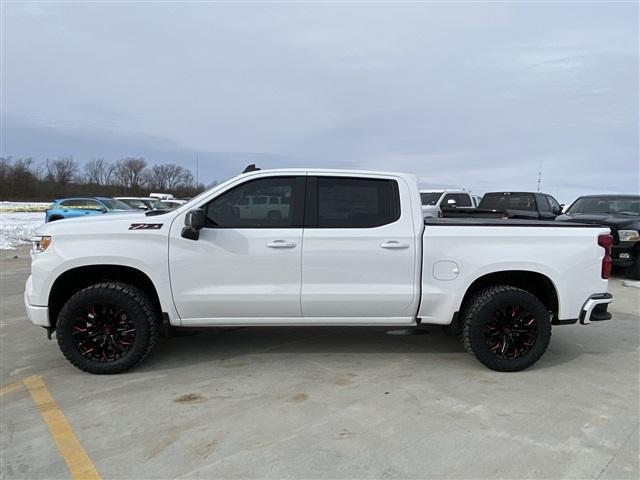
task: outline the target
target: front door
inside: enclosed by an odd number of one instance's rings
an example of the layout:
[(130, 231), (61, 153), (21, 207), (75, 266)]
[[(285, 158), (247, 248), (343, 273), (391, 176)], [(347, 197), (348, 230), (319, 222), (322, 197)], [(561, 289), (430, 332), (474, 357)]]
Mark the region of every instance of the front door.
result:
[[(201, 229), (197, 242), (180, 237), (181, 225), (174, 224), (170, 238), (169, 259), (171, 283), (175, 304), (183, 325), (205, 325), (209, 323), (239, 322), (243, 319), (278, 322), (278, 318), (301, 317), (300, 296), (302, 241), (302, 222), (304, 199), (304, 177), (274, 176), (247, 181), (224, 192), (204, 206), (207, 226)], [(270, 201), (277, 198), (270, 211)]]
[(401, 211), (401, 205), (410, 207), (411, 203), (407, 185), (394, 178), (371, 178), (320, 176), (308, 178), (302, 268), (302, 309), (304, 317), (328, 320), (336, 318), (336, 323), (370, 323), (378, 317), (387, 324), (393, 316), (402, 322), (414, 315), (413, 307), (417, 296), (416, 237), (411, 211)]

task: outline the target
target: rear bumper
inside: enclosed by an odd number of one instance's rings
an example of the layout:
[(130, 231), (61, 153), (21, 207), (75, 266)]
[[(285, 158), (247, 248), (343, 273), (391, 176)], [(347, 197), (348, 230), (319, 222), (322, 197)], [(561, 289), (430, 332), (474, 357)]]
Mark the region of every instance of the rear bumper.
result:
[(44, 306), (36, 306), (29, 304), (27, 296), (25, 291), (24, 299), (25, 307), (29, 320), (36, 325), (46, 327), (50, 327), (50, 323), (49, 316), (48, 307)]
[(584, 325), (589, 324), (594, 321), (602, 321), (611, 319), (612, 315), (607, 311), (608, 305), (612, 300), (612, 294), (607, 293), (598, 294), (592, 295), (584, 304), (579, 317), (580, 323)]

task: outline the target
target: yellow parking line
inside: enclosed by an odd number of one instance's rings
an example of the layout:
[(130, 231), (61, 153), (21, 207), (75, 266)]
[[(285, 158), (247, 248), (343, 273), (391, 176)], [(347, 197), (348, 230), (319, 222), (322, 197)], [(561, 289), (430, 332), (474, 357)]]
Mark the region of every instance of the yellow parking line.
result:
[(72, 475), (74, 480), (100, 479), (98, 472), (74, 433), (70, 425), (51, 394), (39, 375), (35, 375), (27, 378), (23, 382), (40, 412), (54, 440)]
[(1, 388), (0, 389), (0, 396), (10, 393), (19, 389), (23, 387), (23, 382), (17, 382), (15, 383), (9, 384)]

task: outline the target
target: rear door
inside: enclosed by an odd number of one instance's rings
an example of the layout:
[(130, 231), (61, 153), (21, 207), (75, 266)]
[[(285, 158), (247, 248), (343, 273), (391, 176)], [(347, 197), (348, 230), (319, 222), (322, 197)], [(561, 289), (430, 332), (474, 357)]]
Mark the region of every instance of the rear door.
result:
[[(415, 276), (416, 249), (414, 227), (410, 210), (411, 202), (408, 187), (401, 179), (380, 177), (326, 176), (308, 176), (303, 244), (301, 305), (305, 318), (336, 319), (336, 323), (354, 321), (369, 322), (381, 317), (411, 317), (415, 312), (410, 311), (417, 292)], [(407, 212), (400, 207), (407, 206)]]

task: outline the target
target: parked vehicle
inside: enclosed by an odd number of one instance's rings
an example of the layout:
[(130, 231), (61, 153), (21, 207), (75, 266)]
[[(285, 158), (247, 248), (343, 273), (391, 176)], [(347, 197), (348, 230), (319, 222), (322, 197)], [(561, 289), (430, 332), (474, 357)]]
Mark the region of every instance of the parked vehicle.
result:
[[(192, 326), (394, 326), (448, 325), (451, 330), (460, 330), (467, 350), (491, 370), (518, 371), (535, 364), (549, 345), (552, 324), (588, 323), (611, 318), (606, 309), (612, 298), (607, 292), (612, 238), (607, 227), (549, 222), (422, 218), (416, 176), (396, 173), (336, 170), (290, 169), (248, 172), (213, 188), (193, 199), (186, 207), (161, 214), (136, 212), (102, 219), (86, 218), (42, 226), (33, 242), (31, 274), (26, 283), (25, 302), (30, 321), (55, 333), (61, 351), (74, 366), (91, 373), (118, 373), (133, 367), (151, 352), (161, 329)], [(279, 217), (256, 213), (242, 216), (236, 207), (249, 197), (286, 198)]]
[(165, 193), (150, 193), (148, 196), (157, 200), (170, 200), (174, 199), (174, 195), (173, 194)]
[(421, 198), (423, 217), (438, 217), (442, 216), (442, 208), (458, 208), (463, 209), (476, 207), (475, 198), (468, 192), (463, 190), (443, 189), (438, 190), (420, 190), (420, 196)]
[(188, 202), (182, 200), (169, 199), (165, 200), (154, 201), (152, 204), (152, 210), (173, 210)]
[(562, 212), (562, 206), (549, 194), (533, 192), (491, 192), (484, 195), (477, 208), (465, 209), (443, 209), (443, 217), (464, 217), (513, 219), (544, 220), (552, 220)]
[(560, 222), (573, 222), (602, 225), (611, 229), (614, 241), (612, 252), (613, 266), (626, 267), (635, 279), (640, 280), (640, 195), (589, 195), (580, 197), (568, 208), (564, 214), (555, 219)]
[(91, 198), (74, 198), (56, 199), (46, 211), (45, 219), (45, 223), (68, 218), (72, 218), (91, 215), (110, 213), (130, 212), (133, 208), (126, 204), (113, 198), (97, 197)]
[(153, 198), (147, 197), (115, 197), (116, 200), (119, 200), (124, 203), (135, 209), (145, 210), (149, 210), (153, 208), (153, 204), (158, 200)]

